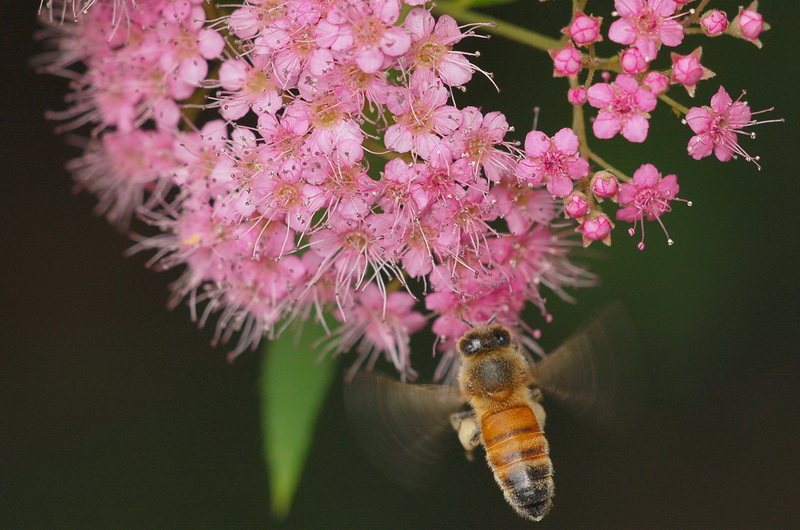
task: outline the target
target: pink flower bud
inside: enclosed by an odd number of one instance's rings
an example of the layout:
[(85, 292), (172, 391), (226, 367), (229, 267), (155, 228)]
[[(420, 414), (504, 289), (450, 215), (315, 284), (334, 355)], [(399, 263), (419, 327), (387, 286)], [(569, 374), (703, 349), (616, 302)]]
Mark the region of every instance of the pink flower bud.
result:
[(682, 84), (686, 89), (688, 94), (693, 97), (697, 83), (701, 80), (707, 79), (715, 75), (712, 71), (702, 66), (700, 62), (702, 55), (702, 48), (698, 47), (688, 55), (682, 56), (675, 53), (670, 54), (673, 64), (670, 80), (672, 84)]
[(585, 195), (581, 192), (573, 192), (564, 199), (564, 212), (566, 217), (581, 219), (589, 212), (589, 203)]
[(673, 59), (672, 82), (689, 86), (694, 85), (703, 77), (703, 70), (699, 58), (692, 55), (681, 56), (677, 54), (673, 54)]
[(565, 29), (565, 33), (568, 34), (577, 45), (587, 45), (602, 40), (600, 32), (600, 26), (602, 18), (589, 16), (580, 11), (576, 11), (573, 22)]
[(764, 23), (762, 15), (757, 12), (758, 2), (754, 1), (747, 9), (740, 8), (739, 14), (732, 23), (729, 33), (750, 41), (760, 48), (762, 44), (758, 38), (764, 30), (769, 29), (768, 25)]
[(648, 66), (648, 61), (646, 61), (644, 56), (638, 48), (634, 46), (623, 51), (620, 55), (620, 63), (624, 72), (631, 74), (637, 74), (646, 70)]
[(584, 104), (587, 100), (587, 90), (583, 87), (578, 87), (569, 89), (568, 94), (568, 100), (571, 104), (576, 105), (580, 105)]
[(584, 247), (588, 246), (593, 241), (601, 241), (610, 247), (611, 241), (610, 233), (614, 225), (605, 214), (600, 214), (588, 218), (583, 221), (578, 230), (583, 234), (583, 243)]
[(749, 40), (756, 40), (764, 29), (763, 16), (753, 9), (749, 8), (740, 12), (738, 23), (740, 27), (743, 37)]
[(593, 194), (601, 201), (605, 198), (610, 198), (615, 201), (619, 188), (619, 184), (615, 176), (611, 173), (607, 171), (599, 171), (591, 178), (590, 188)]
[(565, 77), (577, 75), (581, 68), (582, 57), (580, 52), (570, 42), (566, 47), (560, 50), (552, 50), (549, 52), (553, 60), (555, 69), (554, 74), (555, 77)]
[(669, 84), (669, 80), (665, 75), (658, 72), (649, 72), (641, 84), (655, 95), (659, 95), (666, 91)]
[(710, 10), (704, 14), (701, 20), (701, 25), (705, 34), (709, 36), (717, 36), (722, 34), (727, 29), (728, 25), (727, 15), (724, 11), (716, 10)]

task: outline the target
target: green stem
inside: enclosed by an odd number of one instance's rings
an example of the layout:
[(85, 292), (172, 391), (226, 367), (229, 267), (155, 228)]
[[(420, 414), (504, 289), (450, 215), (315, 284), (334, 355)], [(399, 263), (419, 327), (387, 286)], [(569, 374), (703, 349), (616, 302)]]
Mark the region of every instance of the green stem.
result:
[[(573, 105), (572, 108), (573, 117), (572, 122), (572, 128), (578, 137), (579, 141), (581, 156), (586, 157), (591, 152), (588, 146), (588, 142), (586, 130), (584, 113), (582, 105)], [(570, 84), (570, 88), (576, 88), (578, 85), (577, 79), (573, 78), (569, 80)]]
[(680, 112), (685, 115), (689, 112), (689, 109), (685, 106), (679, 103), (673, 99), (663, 94), (657, 97), (669, 105), (674, 109)]
[[(480, 13), (463, 8), (462, 6), (472, 2), (464, 0), (454, 0), (450, 2), (442, 2), (433, 8), (433, 12), (439, 14), (448, 14), (460, 22), (470, 24), (484, 24), (484, 31), (505, 37), (512, 40), (546, 52), (551, 50), (563, 48), (568, 38), (565, 36), (560, 39), (555, 39), (510, 23), (498, 20)], [(582, 54), (584, 63), (591, 68), (620, 72), (621, 68), (617, 56), (606, 58), (590, 56)], [(578, 1), (578, 5), (584, 6), (585, 2)]]
[(686, 25), (695, 23), (699, 22), (700, 17), (704, 12), (706, 6), (711, 0), (701, 0), (699, 4), (694, 7), (695, 12), (686, 20)]
[(491, 17), (472, 11), (460, 8), (458, 4), (451, 2), (442, 2), (433, 8), (434, 13), (441, 14), (448, 14), (460, 22), (469, 23), (486, 24), (485, 30), (490, 33), (500, 35), (543, 51), (561, 48), (563, 43), (559, 40), (551, 38), (504, 21), (498, 21)]
[(626, 182), (630, 182), (632, 179), (626, 174), (616, 168), (607, 162), (594, 152), (590, 151), (589, 152), (587, 157), (599, 165), (615, 174), (617, 177)]

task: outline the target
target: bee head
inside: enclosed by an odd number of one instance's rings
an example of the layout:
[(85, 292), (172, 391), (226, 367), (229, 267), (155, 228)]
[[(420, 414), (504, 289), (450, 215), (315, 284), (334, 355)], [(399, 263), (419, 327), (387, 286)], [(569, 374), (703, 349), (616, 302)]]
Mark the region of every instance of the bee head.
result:
[(492, 325), (472, 329), (460, 338), (457, 345), (458, 351), (465, 357), (469, 357), (479, 353), (483, 353), (507, 346), (511, 343), (510, 333), (507, 329), (499, 325)]

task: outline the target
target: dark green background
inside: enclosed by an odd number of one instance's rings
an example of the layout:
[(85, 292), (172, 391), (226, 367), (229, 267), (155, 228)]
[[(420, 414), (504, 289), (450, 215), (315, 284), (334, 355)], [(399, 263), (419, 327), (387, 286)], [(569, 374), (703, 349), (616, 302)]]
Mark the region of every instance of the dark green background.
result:
[[(34, 75), (25, 65), (37, 48), (32, 39), (37, 1), (12, 2), (3, 15), (2, 92), (2, 153), (0, 369), (0, 527), (7, 528), (245, 528), (282, 527), (269, 519), (268, 488), (260, 448), (257, 387), (258, 354), (245, 354), (231, 366), (225, 362), (226, 348), (210, 348), (211, 331), (194, 329), (185, 307), (166, 311), (167, 283), (176, 276), (146, 271), (143, 257), (123, 258), (129, 242), (92, 214), (93, 198), (73, 193), (63, 163), (75, 154), (41, 117), (47, 108), (61, 108), (62, 81)], [(720, 80), (735, 97), (743, 87), (754, 110), (771, 106), (788, 122), (756, 128), (759, 138), (742, 144), (762, 158), (762, 172), (746, 162), (693, 161), (682, 152), (690, 133), (661, 109), (655, 112), (650, 140), (642, 146), (612, 140), (602, 151), (608, 160), (629, 173), (645, 160), (681, 177), (681, 196), (694, 201), (692, 209), (680, 204), (664, 219), (676, 244), (668, 248), (656, 224), (648, 224), (647, 251), (635, 251), (635, 241), (619, 230), (612, 251), (596, 253), (602, 287), (578, 293), (580, 305), (552, 304), (558, 318), (544, 342), (552, 347), (583, 317), (610, 300), (621, 299), (629, 306), (645, 347), (650, 392), (642, 425), (631, 435), (603, 435), (552, 409), (547, 428), (557, 473), (556, 506), (540, 528), (782, 528), (798, 526), (799, 428), (798, 198), (797, 2), (763, 0), (760, 7), (773, 29), (764, 35), (764, 51), (741, 41), (693, 39), (706, 45), (704, 61), (719, 77), (699, 89), (697, 104), (705, 103)], [(469, 465), (454, 450), (449, 473), (430, 491), (410, 495), (389, 484), (364, 461), (344, 421), (338, 381), (332, 389), (287, 528), (527, 528), (506, 506), (482, 461)], [(463, 49), (482, 48), (479, 65), (494, 72), (503, 92), (497, 96), (480, 77), (458, 101), (504, 111), (521, 132), (529, 127), (533, 105), (542, 106), (539, 128), (550, 134), (567, 123), (563, 81), (549, 79), (550, 66), (542, 55), (495, 39), (467, 41)], [(529, 25), (551, 31), (565, 21), (569, 2), (524, 2), (496, 10), (499, 16), (520, 23), (542, 17)], [(737, 2), (713, 2), (733, 13)]]

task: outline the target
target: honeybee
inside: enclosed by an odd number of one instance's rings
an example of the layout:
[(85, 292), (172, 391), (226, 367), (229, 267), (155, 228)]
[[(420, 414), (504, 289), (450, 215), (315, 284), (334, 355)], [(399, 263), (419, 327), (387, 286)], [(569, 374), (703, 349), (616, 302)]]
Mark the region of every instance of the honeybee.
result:
[(451, 416), (451, 422), (468, 452), (480, 442), (485, 448), (487, 461), (507, 501), (522, 518), (540, 521), (550, 510), (554, 492), (553, 469), (549, 454), (549, 447), (542, 430), (545, 418), (542, 406), (533, 399), (528, 386), (531, 376), (528, 362), (511, 338), (510, 330), (498, 325), (489, 325), (472, 329), (459, 339), (457, 346), (462, 362), (458, 377), (461, 394), (470, 402), (471, 410), (465, 417), (468, 421), (458, 421), (462, 415)]
[(457, 386), (407, 384), (367, 372), (359, 372), (345, 389), (345, 400), (350, 419), (358, 431), (365, 450), (377, 466), (400, 483), (414, 489), (428, 477), (440, 458), (443, 434), (454, 429), (469, 459), (478, 445), (484, 447), (488, 464), (506, 500), (522, 518), (540, 521), (551, 510), (554, 493), (553, 468), (544, 431), (546, 414), (540, 402), (544, 396), (601, 425), (632, 416), (637, 399), (638, 369), (628, 317), (619, 305), (615, 305), (575, 333), (542, 361), (532, 367), (508, 328), (492, 323), (470, 329), (456, 342), (461, 361)]

